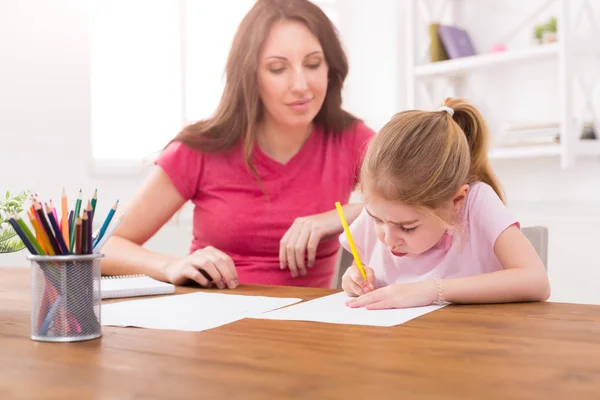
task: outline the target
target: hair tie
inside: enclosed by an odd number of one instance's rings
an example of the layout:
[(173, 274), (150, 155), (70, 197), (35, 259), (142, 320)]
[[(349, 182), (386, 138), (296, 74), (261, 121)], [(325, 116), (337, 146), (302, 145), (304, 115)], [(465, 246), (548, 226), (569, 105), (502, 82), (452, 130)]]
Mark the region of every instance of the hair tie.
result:
[(454, 115), (454, 110), (451, 108), (447, 106), (442, 106), (437, 110), (440, 111), (446, 111), (452, 118)]

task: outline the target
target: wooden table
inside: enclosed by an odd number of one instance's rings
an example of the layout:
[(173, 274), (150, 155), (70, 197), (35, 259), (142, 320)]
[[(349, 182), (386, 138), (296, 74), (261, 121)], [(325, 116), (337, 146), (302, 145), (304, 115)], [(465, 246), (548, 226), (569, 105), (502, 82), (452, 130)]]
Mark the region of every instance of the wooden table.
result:
[[(204, 332), (161, 331), (132, 328), (103, 327), (103, 338), (91, 341), (74, 343), (52, 343), (36, 342), (30, 339), (29, 269), (0, 268), (0, 399), (68, 398), (89, 399), (179, 399), (183, 398), (232, 399), (474, 399), (569, 399), (600, 398), (600, 306), (551, 303), (469, 306), (450, 306), (393, 328), (364, 327), (302, 322), (247, 319)], [(235, 293), (310, 299), (327, 294), (331, 290), (252, 286), (236, 288)], [(194, 289), (178, 288), (179, 293)]]

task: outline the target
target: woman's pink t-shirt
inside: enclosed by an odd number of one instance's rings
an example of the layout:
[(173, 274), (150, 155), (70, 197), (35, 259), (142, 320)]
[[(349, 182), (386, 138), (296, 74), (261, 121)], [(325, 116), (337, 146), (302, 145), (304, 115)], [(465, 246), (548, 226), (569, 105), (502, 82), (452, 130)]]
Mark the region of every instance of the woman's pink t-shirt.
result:
[[(503, 269), (494, 252), (494, 245), (501, 233), (513, 224), (519, 227), (517, 220), (511, 215), (493, 189), (485, 183), (477, 182), (470, 185), (465, 205), (462, 211), (462, 231), (452, 236), (446, 232), (435, 246), (419, 256), (408, 256), (400, 257), (393, 255), (386, 245), (377, 239), (374, 221), (364, 210), (349, 228), (362, 262), (373, 269), (376, 279), (376, 288), (394, 284), (416, 282), (431, 278), (434, 273), (442, 278), (459, 278), (496, 271)], [(338, 237), (343, 247), (350, 251), (346, 236), (343, 234)]]
[(323, 241), (318, 246), (315, 265), (309, 269), (306, 277), (291, 278), (289, 270), (280, 270), (279, 255), (280, 240), (296, 218), (334, 210), (336, 200), (346, 204), (356, 184), (360, 162), (369, 140), (373, 137), (374, 132), (361, 122), (356, 122), (351, 128), (339, 134), (327, 134), (317, 125), (297, 154), (284, 165), (269, 157), (256, 146), (253, 157), (253, 163), (270, 199), (263, 194), (256, 178), (247, 168), (241, 144), (226, 153), (218, 154), (199, 153), (178, 142), (171, 143), (159, 157), (156, 163), (163, 169), (182, 196), (194, 204), (193, 236), (190, 248), (190, 253), (211, 245), (232, 257), (241, 283), (325, 287), (329, 287), (334, 273), (339, 245), (337, 236)]

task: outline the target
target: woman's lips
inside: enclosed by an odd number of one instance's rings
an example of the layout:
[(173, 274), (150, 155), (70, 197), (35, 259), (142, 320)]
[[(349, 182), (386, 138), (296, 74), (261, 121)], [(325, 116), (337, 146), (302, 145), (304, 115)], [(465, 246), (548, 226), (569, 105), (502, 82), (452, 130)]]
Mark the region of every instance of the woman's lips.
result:
[(303, 112), (307, 110), (308, 110), (310, 102), (313, 100), (311, 99), (304, 99), (306, 100), (301, 100), (286, 104), (293, 110), (299, 112)]

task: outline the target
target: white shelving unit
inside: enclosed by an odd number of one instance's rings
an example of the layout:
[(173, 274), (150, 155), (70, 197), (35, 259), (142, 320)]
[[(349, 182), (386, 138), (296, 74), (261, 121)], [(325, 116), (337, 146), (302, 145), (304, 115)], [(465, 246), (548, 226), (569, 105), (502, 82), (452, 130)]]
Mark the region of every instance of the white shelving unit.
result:
[[(518, 147), (502, 147), (494, 148), (489, 152), (492, 159), (551, 157), (559, 157), (563, 169), (571, 166), (577, 156), (600, 156), (600, 140), (580, 140), (574, 121), (575, 116), (572, 108), (573, 85), (577, 74), (573, 64), (581, 50), (578, 43), (574, 40), (573, 33), (577, 28), (573, 22), (572, 14), (581, 19), (583, 13), (590, 11), (588, 0), (580, 0), (576, 6), (572, 0), (555, 0), (558, 6), (557, 20), (559, 40), (555, 43), (542, 45), (521, 50), (509, 50), (499, 53), (491, 53), (431, 63), (427, 60), (418, 60), (416, 55), (423, 52), (424, 48), (420, 46), (419, 35), (427, 34), (426, 25), (431, 22), (441, 22), (434, 15), (427, 0), (408, 0), (406, 13), (405, 30), (407, 45), (406, 83), (407, 109), (418, 108), (420, 98), (417, 94), (419, 88), (424, 90), (425, 97), (432, 99), (430, 83), (436, 80), (443, 80), (450, 88), (451, 95), (456, 96), (462, 91), (465, 77), (472, 73), (495, 69), (503, 69), (525, 64), (551, 62), (558, 66), (558, 93), (560, 130), (559, 143), (539, 145), (526, 145)], [(442, 11), (446, 11), (446, 22), (453, 23), (460, 10), (461, 3), (454, 0), (445, 0)], [(596, 119), (596, 134), (600, 135), (600, 120)], [(419, 10), (425, 25), (418, 19), (417, 10)], [(463, 5), (468, 7), (468, 1), (464, 0)], [(593, 95), (589, 90), (587, 96)]]
[(414, 67), (414, 76), (418, 79), (424, 79), (436, 77), (451, 77), (458, 76), (478, 70), (489, 68), (495, 68), (503, 66), (507, 64), (513, 65), (517, 63), (523, 63), (539, 61), (546, 59), (556, 59), (560, 53), (560, 49), (558, 43), (541, 46), (530, 50), (519, 50), (496, 53), (485, 54), (473, 57), (467, 57), (437, 62)]

